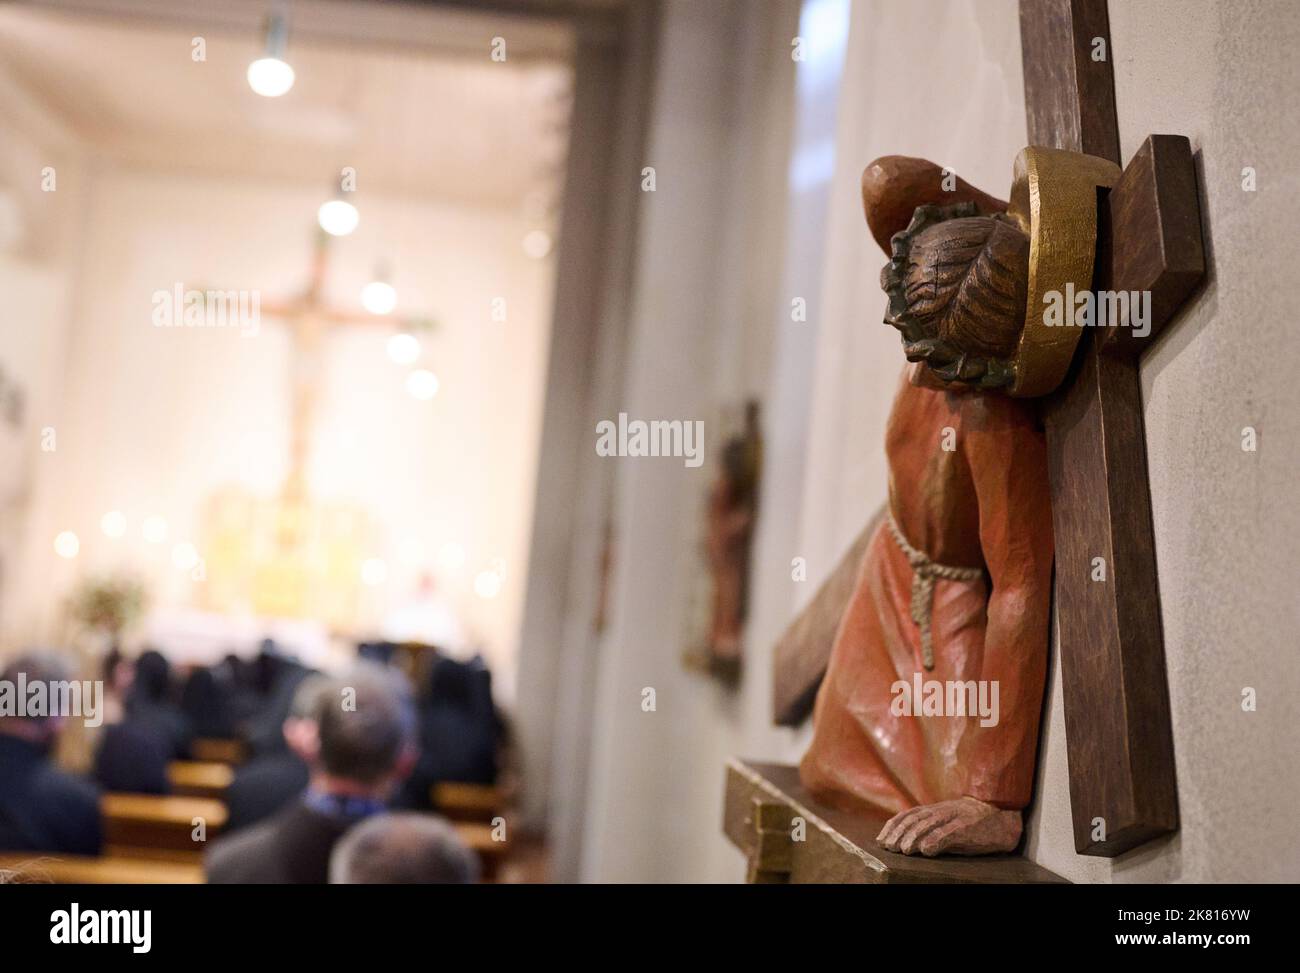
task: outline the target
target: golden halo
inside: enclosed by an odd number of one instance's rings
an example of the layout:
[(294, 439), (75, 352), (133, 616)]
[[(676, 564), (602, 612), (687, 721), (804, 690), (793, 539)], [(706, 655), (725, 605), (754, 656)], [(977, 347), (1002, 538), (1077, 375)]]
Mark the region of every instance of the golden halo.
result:
[(1107, 160), (1079, 153), (1033, 145), (1021, 150), (1015, 161), (1012, 191), (1007, 213), (1030, 237), (1028, 290), (1025, 322), (1015, 357), (1015, 381), (1008, 394), (1018, 397), (1042, 396), (1054, 390), (1064, 379), (1083, 330), (1075, 326), (1048, 326), (1044, 320), (1044, 297), (1052, 290), (1062, 294), (1071, 282), (1077, 294), (1091, 289), (1096, 249), (1099, 187), (1111, 188), (1120, 176), (1121, 168)]

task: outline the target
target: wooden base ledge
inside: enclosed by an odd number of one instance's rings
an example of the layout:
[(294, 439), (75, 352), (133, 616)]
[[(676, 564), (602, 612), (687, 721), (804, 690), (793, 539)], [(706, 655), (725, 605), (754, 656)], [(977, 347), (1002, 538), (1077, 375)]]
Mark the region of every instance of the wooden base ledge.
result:
[[(747, 856), (749, 882), (865, 884), (904, 883), (1064, 883), (1063, 878), (1017, 854), (970, 857), (953, 856), (933, 858), (913, 857), (887, 851), (874, 840), (887, 816), (870, 817), (831, 809), (817, 804), (802, 786), (796, 767), (732, 759), (728, 762), (723, 832)], [(804, 820), (803, 841), (794, 840), (799, 817)]]

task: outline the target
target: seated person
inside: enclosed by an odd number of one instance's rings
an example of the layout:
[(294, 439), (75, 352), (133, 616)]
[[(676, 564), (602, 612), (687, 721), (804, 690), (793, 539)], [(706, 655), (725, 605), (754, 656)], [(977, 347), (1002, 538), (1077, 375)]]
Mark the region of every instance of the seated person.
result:
[(283, 718), (280, 727), (280, 745), (273, 749), (268, 745), (237, 768), (225, 796), (228, 809), (227, 834), (267, 818), (299, 798), (308, 786), (310, 775), (307, 759), (311, 756), (307, 746), (313, 744), (316, 736), (316, 703), (325, 679), (318, 674), (312, 674), (297, 684), (289, 711)]
[(172, 700), (171, 666), (159, 652), (150, 649), (141, 655), (134, 666), (134, 676), (121, 723), (106, 730), (95, 761), (95, 777), (106, 791), (164, 794), (168, 792), (167, 763), (187, 757), (189, 738), (188, 722)]
[(254, 663), (254, 670), (257, 674), (258, 698), (255, 708), (245, 720), (242, 734), (253, 756), (282, 750), (284, 745), (282, 727), (289, 715), (299, 686), (316, 672), (296, 660), (264, 648)]
[(329, 858), (336, 842), (354, 823), (383, 810), (391, 794), (409, 772), (415, 758), (413, 710), (407, 686), (398, 674), (368, 665), (358, 665), (342, 677), (320, 679), (311, 709), (315, 718), (285, 729), (310, 767), (310, 783), (305, 793), (273, 818), (217, 841), (204, 859), (208, 882), (216, 884), (324, 884), (328, 878)]
[(104, 789), (113, 792), (153, 794), (167, 794), (171, 790), (167, 767), (173, 755), (165, 737), (150, 727), (128, 720), (104, 727), (101, 744), (95, 758), (93, 773), (95, 778)]
[[(11, 851), (47, 851), (86, 855), (99, 855), (102, 841), (98, 788), (90, 782), (57, 769), (50, 757), (67, 715), (32, 717), (0, 716), (0, 849)], [(54, 683), (68, 678), (68, 668), (53, 656), (30, 654), (14, 659), (0, 674), (0, 681), (16, 690), (19, 674), (24, 672), (28, 685), (38, 681)]]
[(418, 708), (420, 758), (397, 803), (403, 808), (422, 809), (431, 808), (429, 796), (432, 785), (444, 781), (486, 784), (495, 783), (497, 775), (497, 753), (501, 739), (501, 722), (493, 704), (490, 673), (479, 657), (465, 663), (440, 655), (430, 673), (428, 695)]
[(479, 865), (477, 857), (461, 840), (454, 829), (445, 819), (432, 815), (408, 812), (375, 815), (355, 826), (338, 842), (330, 861), (330, 881), (334, 884), (471, 884), (478, 881)]
[(185, 682), (180, 701), (180, 709), (187, 720), (191, 731), (195, 737), (212, 738), (232, 738), (236, 732), (228, 692), (210, 668), (201, 666), (193, 669)]

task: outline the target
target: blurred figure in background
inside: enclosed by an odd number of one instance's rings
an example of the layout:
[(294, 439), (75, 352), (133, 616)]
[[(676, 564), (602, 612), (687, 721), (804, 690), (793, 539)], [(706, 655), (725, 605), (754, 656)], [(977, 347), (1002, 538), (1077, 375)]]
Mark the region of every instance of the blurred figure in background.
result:
[(468, 638), (451, 602), (442, 596), (432, 574), (426, 573), (421, 576), (413, 596), (389, 615), (384, 624), (384, 639), (394, 643), (415, 642), (435, 646), (442, 652), (457, 658), (464, 658), (470, 651)]
[(200, 666), (193, 670), (186, 681), (180, 698), (180, 708), (194, 737), (211, 738), (232, 738), (235, 734), (235, 726), (231, 709), (229, 694), (211, 668)]
[(286, 726), (285, 732), (294, 735), (293, 747), (303, 754), (310, 769), (310, 784), (301, 798), (269, 820), (217, 841), (205, 858), (205, 869), (210, 883), (291, 884), (323, 884), (328, 880), (329, 858), (337, 841), (353, 824), (381, 811), (414, 764), (414, 713), (407, 685), (398, 673), (371, 665), (359, 664), (342, 677), (321, 679), (311, 707), (314, 718)]
[(328, 688), (325, 678), (315, 673), (310, 673), (297, 683), (289, 711), (282, 723), (279, 744), (274, 747), (267, 746), (236, 769), (234, 778), (226, 792), (228, 812), (227, 833), (234, 832), (271, 816), (298, 798), (307, 788), (310, 778), (308, 762), (317, 732), (315, 724), (320, 693)]
[(420, 757), (402, 793), (400, 807), (422, 809), (431, 807), (430, 790), (434, 784), (445, 781), (485, 784), (495, 783), (498, 769), (497, 758), (503, 729), (492, 699), (491, 676), (479, 656), (467, 663), (440, 656), (432, 664), (426, 697), (420, 701), (418, 713)]
[(479, 863), (473, 852), (465, 846), (454, 829), (446, 820), (432, 815), (406, 812), (375, 815), (352, 828), (339, 842), (331, 858), (330, 881), (334, 884), (472, 884), (479, 880)]
[[(0, 715), (0, 849), (18, 851), (57, 851), (86, 855), (99, 855), (102, 840), (98, 788), (91, 782), (63, 772), (53, 764), (51, 755), (67, 716), (20, 717)], [(29, 653), (14, 660), (0, 672), (0, 681), (15, 687), (23, 673), (29, 685), (42, 680), (48, 684), (69, 679), (70, 668), (54, 655)]]
[(122, 721), (106, 728), (95, 761), (95, 777), (107, 791), (162, 794), (169, 791), (167, 766), (170, 761), (187, 756), (190, 737), (189, 722), (173, 700), (174, 692), (170, 663), (157, 650), (146, 650), (136, 662)]

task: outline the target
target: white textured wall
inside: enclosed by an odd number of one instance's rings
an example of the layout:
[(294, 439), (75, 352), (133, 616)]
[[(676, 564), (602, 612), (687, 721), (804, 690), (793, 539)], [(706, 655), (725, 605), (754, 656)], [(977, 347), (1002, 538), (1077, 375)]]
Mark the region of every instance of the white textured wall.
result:
[[(43, 537), (47, 548), (53, 536), (39, 519), (37, 477), (50, 454), (41, 451), (41, 429), (59, 424), (63, 400), (65, 352), (72, 319), (72, 287), (84, 249), (80, 234), (86, 194), (82, 183), (86, 169), (84, 148), (53, 114), (34, 102), (0, 65), (0, 112), (5, 132), (0, 141), (0, 191), (11, 208), (0, 262), (0, 367), (24, 397), (23, 421), (16, 429), (6, 423), (0, 430), (0, 657), (33, 634), (24, 585), (41, 585), (26, 562), (28, 545)], [(42, 170), (54, 168), (54, 192), (43, 191)]]
[[(676, 0), (665, 4), (645, 161), (656, 168), (657, 190), (641, 200), (626, 367), (619, 407), (638, 418), (711, 419), (716, 405), (765, 388), (767, 351), (778, 314), (777, 280), (783, 239), (786, 111), (793, 69), (788, 52), (796, 7), (788, 2), (704, 3)], [(682, 667), (681, 656), (689, 630), (687, 616), (709, 466), (689, 470), (680, 459), (614, 459), (616, 548), (606, 631), (601, 644), (581, 875), (596, 881), (727, 881), (742, 873), (721, 833), (723, 766), (730, 753), (778, 749), (782, 738), (767, 722), (766, 691), (772, 632), (760, 633), (742, 692), (733, 693)], [(646, 686), (656, 689), (657, 711), (642, 712), (641, 693)], [(705, 447), (713, 456), (721, 443), (712, 424), (706, 426)]]

